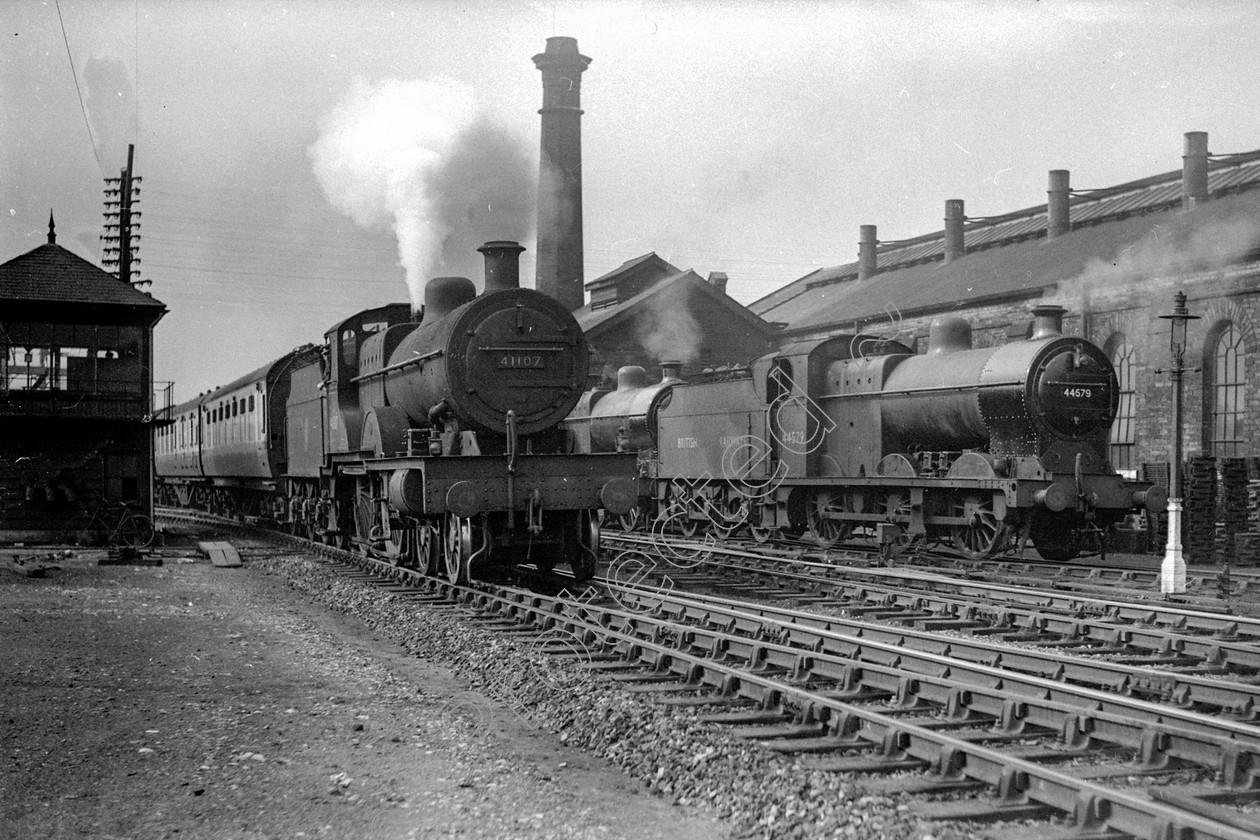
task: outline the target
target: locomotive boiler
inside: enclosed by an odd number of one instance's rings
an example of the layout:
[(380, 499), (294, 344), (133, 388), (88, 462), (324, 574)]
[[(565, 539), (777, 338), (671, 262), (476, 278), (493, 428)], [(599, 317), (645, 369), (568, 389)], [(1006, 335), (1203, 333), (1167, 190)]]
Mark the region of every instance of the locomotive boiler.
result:
[(756, 361), (746, 380), (674, 384), (654, 423), (657, 446), (646, 510), (692, 534), (703, 527), (723, 536), (744, 525), (761, 537), (777, 530), (809, 534), (824, 547), (854, 535), (947, 542), (968, 556), (985, 557), (1030, 543), (1047, 559), (1062, 560), (1097, 550), (1109, 525), (1134, 511), (1164, 509), (1164, 489), (1123, 479), (1105, 459), (1107, 434), (1117, 409), (1118, 387), (1112, 366), (1102, 350), (1082, 338), (1063, 335), (1061, 307), (1035, 307), (1029, 338), (997, 347), (973, 348), (969, 323), (950, 316), (933, 322), (925, 355), (874, 336), (847, 335), (790, 344)]

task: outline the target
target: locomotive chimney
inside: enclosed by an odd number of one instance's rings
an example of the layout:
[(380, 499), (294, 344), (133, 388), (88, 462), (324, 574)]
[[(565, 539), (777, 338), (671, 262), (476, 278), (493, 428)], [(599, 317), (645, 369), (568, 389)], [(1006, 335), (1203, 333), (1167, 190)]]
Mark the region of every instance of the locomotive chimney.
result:
[(1063, 320), (1066, 310), (1061, 306), (1050, 304), (1044, 304), (1033, 307), (1031, 311), (1034, 318), (1032, 340), (1036, 340), (1054, 337), (1062, 334)]
[(571, 311), (582, 308), (584, 300), (584, 269), (581, 171), (580, 100), (581, 76), (592, 60), (579, 54), (576, 38), (559, 36), (548, 38), (545, 52), (534, 56), (533, 61), (542, 74), (543, 104), (541, 111), (541, 151), (537, 225), (536, 288), (559, 302)]
[(516, 242), (499, 240), (487, 242), (476, 250), (484, 255), (485, 263), (485, 293), (519, 288), (519, 254), (526, 249)]
[(1070, 212), (1069, 208), (1070, 188), (1070, 170), (1049, 170), (1049, 177), (1047, 211), (1047, 239), (1054, 239), (1070, 231)]
[(662, 375), (662, 382), (667, 381), (680, 381), (683, 363), (679, 361), (662, 361), (661, 365)]
[(964, 210), (964, 201), (960, 199), (946, 200), (945, 208), (944, 262), (947, 264), (964, 254), (964, 236), (963, 227), (965, 219)]
[(876, 247), (878, 243), (877, 236), (877, 229), (875, 225), (860, 225), (858, 271), (857, 279), (860, 281), (865, 280), (874, 275), (877, 271)]
[(431, 324), (448, 315), (455, 309), (477, 297), (475, 287), (471, 280), (463, 277), (448, 276), (431, 279), (425, 286), (425, 298), (423, 323)]
[(1208, 186), (1208, 134), (1204, 132), (1188, 132), (1184, 135), (1183, 178), (1182, 190), (1183, 210), (1190, 210), (1209, 199)]

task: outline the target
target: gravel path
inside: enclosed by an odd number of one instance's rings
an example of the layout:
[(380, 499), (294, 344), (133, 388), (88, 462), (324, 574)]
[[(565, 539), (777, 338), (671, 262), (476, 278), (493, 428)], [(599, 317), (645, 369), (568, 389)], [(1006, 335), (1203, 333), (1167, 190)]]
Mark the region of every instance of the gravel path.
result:
[(520, 705), (491, 703), (437, 659), (460, 660), (448, 649), (423, 660), (405, 651), (429, 648), (413, 627), (368, 629), (352, 613), (361, 594), (330, 601), (321, 594), (317, 567), (296, 558), (234, 570), (216, 569), (206, 561), (169, 560), (164, 567), (97, 566), (92, 553), (61, 559), (40, 578), (12, 562), (10, 551), (0, 566), (0, 838), (32, 838), (681, 838), (691, 840), (731, 836), (731, 827), (698, 800), (681, 807), (621, 773), (612, 763), (566, 744), (584, 740), (571, 731), (557, 737), (530, 719)]

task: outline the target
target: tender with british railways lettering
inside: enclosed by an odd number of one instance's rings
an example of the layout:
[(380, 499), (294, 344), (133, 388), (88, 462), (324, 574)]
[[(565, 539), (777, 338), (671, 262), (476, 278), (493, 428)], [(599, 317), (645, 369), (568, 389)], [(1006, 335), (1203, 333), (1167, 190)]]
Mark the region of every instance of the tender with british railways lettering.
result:
[(1044, 558), (1059, 561), (1102, 550), (1107, 527), (1133, 513), (1164, 510), (1165, 490), (1121, 477), (1105, 459), (1107, 438), (1119, 398), (1116, 374), (1103, 351), (1083, 338), (1062, 335), (1062, 307), (1037, 306), (1028, 338), (996, 347), (972, 348), (970, 324), (955, 316), (933, 322), (926, 354), (874, 336), (846, 335), (790, 344), (756, 361), (745, 377), (684, 383), (667, 375), (660, 383), (643, 384), (641, 370), (624, 372), (616, 391), (587, 393), (567, 425), (593, 451), (618, 448), (638, 451), (646, 490), (638, 511), (624, 520), (632, 525), (642, 516), (690, 535), (704, 529), (724, 537), (743, 527), (762, 539), (776, 531), (808, 535), (825, 547), (852, 536), (872, 537), (890, 546), (916, 539), (949, 544), (970, 557), (992, 556), (1031, 543)]
[(588, 371), (588, 345), (573, 315), (548, 296), (519, 286), (516, 242), (491, 242), (479, 249), (486, 258), (486, 286), (480, 296), (467, 278), (437, 278), (426, 285), (423, 318), (413, 319), (409, 305), (397, 304), (358, 312), (327, 331), (323, 348), (303, 347), (247, 376), (177, 407), (173, 431), (159, 439), (156, 463), (162, 502), (270, 519), (306, 536), (373, 553), (463, 582), (495, 565), (529, 561), (545, 568), (566, 562), (580, 579), (593, 575), (598, 554), (600, 510), (626, 515), (637, 502), (634, 454), (572, 454), (561, 423), (580, 399)]

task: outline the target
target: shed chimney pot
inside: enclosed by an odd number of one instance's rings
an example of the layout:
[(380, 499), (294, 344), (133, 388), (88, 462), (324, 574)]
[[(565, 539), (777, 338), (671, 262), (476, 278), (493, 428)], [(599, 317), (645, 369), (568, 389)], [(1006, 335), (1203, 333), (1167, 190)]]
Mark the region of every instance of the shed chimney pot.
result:
[(965, 220), (964, 201), (960, 199), (946, 200), (945, 210), (944, 262), (948, 264), (965, 253), (964, 233), (963, 228)]
[(1049, 170), (1048, 200), (1047, 205), (1047, 239), (1054, 239), (1070, 231), (1070, 170)]
[(1183, 176), (1182, 193), (1184, 210), (1190, 210), (1209, 199), (1208, 184), (1208, 132), (1188, 132), (1184, 135), (1185, 141), (1185, 153), (1183, 157)]
[(707, 282), (715, 287), (719, 291), (725, 294), (728, 282), (728, 275), (724, 272), (712, 272), (708, 275)]
[(876, 248), (878, 244), (877, 233), (877, 225), (860, 225), (859, 241), (858, 281), (865, 280), (877, 273), (877, 261)]
[(546, 50), (532, 58), (542, 76), (543, 98), (541, 114), (540, 174), (538, 198), (536, 284), (537, 290), (554, 298), (571, 311), (580, 309), (584, 302), (584, 270), (581, 153), (581, 119), (580, 94), (581, 76), (592, 60), (579, 53), (576, 39), (564, 36), (547, 38)]

